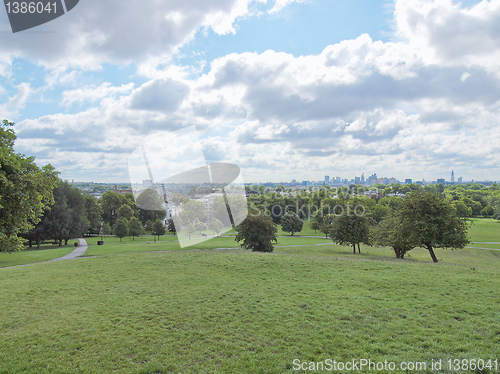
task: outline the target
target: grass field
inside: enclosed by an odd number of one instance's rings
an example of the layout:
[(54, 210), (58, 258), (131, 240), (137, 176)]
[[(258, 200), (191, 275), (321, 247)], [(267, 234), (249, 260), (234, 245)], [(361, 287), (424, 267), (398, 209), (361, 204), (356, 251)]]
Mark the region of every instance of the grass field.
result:
[(61, 247), (54, 245), (42, 245), (40, 250), (35, 248), (37, 247), (29, 248), (23, 251), (10, 253), (0, 253), (0, 268), (17, 265), (27, 264), (40, 262), (62, 257), (76, 249), (73, 244), (79, 240), (70, 240), (67, 245)]
[[(427, 251), (419, 248), (411, 251), (407, 260), (397, 260), (389, 249), (361, 246), (362, 254), (353, 255), (350, 248), (331, 244), (321, 238), (279, 238), (281, 245), (271, 254), (254, 253), (236, 248), (224, 250), (234, 238), (218, 238), (202, 243), (207, 250), (180, 249), (175, 237), (163, 236), (155, 245), (150, 237), (127, 239), (105, 238), (105, 246), (91, 245), (86, 253), (100, 256), (80, 260), (36, 264), (26, 267), (0, 270), (0, 301), (2, 347), (0, 351), (0, 373), (295, 373), (293, 360), (308, 361), (367, 359), (374, 361), (424, 361), (456, 359), (500, 359), (500, 252), (468, 248), (455, 251), (435, 250), (440, 262), (433, 265)], [(482, 220), (473, 226), (470, 234), (481, 241), (500, 241), (492, 221)], [(468, 370), (447, 370), (445, 365), (440, 373), (472, 372)], [(417, 370), (410, 373), (433, 373), (429, 366), (424, 370)], [(483, 373), (500, 372), (496, 370), (475, 371)]]

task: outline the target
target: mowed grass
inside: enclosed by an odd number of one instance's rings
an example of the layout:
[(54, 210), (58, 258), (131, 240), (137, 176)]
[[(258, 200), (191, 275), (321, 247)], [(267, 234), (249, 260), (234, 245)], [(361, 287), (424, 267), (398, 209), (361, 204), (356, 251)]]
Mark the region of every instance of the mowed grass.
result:
[(62, 257), (76, 249), (73, 244), (79, 240), (70, 240), (67, 245), (61, 247), (54, 245), (45, 244), (41, 246), (41, 249), (36, 249), (36, 246), (32, 248), (28, 248), (22, 251), (10, 253), (0, 253), (0, 268), (11, 266), (35, 263), (50, 260), (57, 258)]
[[(154, 241), (152, 236), (144, 236), (141, 238), (123, 238), (121, 242), (117, 237), (110, 237), (104, 238), (104, 245), (97, 247), (97, 239), (86, 240), (90, 247), (83, 256), (96, 256), (115, 253), (147, 252), (156, 251), (176, 251), (181, 250), (178, 237), (169, 234)], [(185, 246), (183, 250), (202, 249), (239, 248), (241, 247), (235, 240), (234, 233), (227, 233), (219, 237), (208, 237), (204, 238), (197, 234), (191, 236), (192, 240), (182, 234), (180, 238)], [(277, 246), (300, 245), (309, 245), (331, 243), (331, 240), (320, 237), (313, 238), (298, 236), (289, 236), (283, 237), (279, 236)], [(198, 239), (209, 239), (201, 243)]]
[(29, 267), (5, 269), (0, 272), (1, 322), (0, 373), (293, 373), (293, 359), (305, 361), (368, 359), (375, 361), (428, 361), (442, 359), (498, 358), (500, 339), (499, 258), (488, 251), (475, 251), (480, 257), (470, 257), (474, 250), (454, 251), (467, 264), (402, 261), (387, 257), (349, 254), (348, 247), (340, 247), (344, 252), (326, 256), (324, 246), (310, 246), (307, 255), (295, 252), (307, 247), (281, 248), (277, 253), (263, 254), (239, 250), (211, 251), (185, 251), (112, 255), (81, 260), (38, 264)]
[[(469, 231), (469, 237), (472, 242), (489, 242), (500, 243), (500, 222), (496, 220), (492, 219), (472, 219), (473, 223)], [(498, 245), (497, 248), (500, 248)]]

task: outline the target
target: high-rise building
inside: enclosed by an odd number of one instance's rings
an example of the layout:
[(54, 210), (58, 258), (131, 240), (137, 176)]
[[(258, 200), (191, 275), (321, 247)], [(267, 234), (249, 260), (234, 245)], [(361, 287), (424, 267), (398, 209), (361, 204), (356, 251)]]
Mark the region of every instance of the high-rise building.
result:
[(330, 178), (327, 174), (325, 177), (325, 183), (330, 183)]
[(396, 178), (389, 178), (388, 184), (390, 185), (392, 184), (396, 184), (397, 182)]
[(451, 180), (450, 178), (451, 183), (454, 183), (455, 181), (454, 175), (454, 171), (452, 169), (451, 176)]
[(405, 179), (405, 184), (412, 184), (412, 182), (413, 184), (412, 179)]
[(360, 183), (361, 179), (360, 177), (355, 177), (354, 182), (356, 184)]
[(458, 179), (458, 183), (462, 183), (463, 179), (463, 177), (459, 177)]
[(440, 179), (437, 179), (437, 183), (439, 184), (440, 183), (444, 185), (446, 183), (444, 178)]
[(365, 181), (364, 172), (361, 176), (361, 183), (364, 183)]

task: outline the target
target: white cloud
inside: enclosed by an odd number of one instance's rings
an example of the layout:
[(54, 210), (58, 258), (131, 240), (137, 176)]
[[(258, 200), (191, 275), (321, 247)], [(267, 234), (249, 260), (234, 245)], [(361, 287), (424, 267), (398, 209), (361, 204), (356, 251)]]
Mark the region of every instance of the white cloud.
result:
[[(483, 2), (470, 9), (461, 8), (446, 0), (397, 0), (395, 18), (401, 40), (394, 42), (373, 41), (367, 34), (326, 47), (319, 55), (298, 56), (270, 50), (260, 54), (254, 53), (229, 54), (211, 62), (209, 72), (193, 78), (191, 67), (169, 65), (160, 72), (156, 69), (165, 55), (142, 63), (141, 70), (151, 80), (134, 89), (132, 84), (115, 87), (108, 84), (63, 92), (63, 102), (67, 104), (86, 101), (99, 102), (97, 106), (76, 114), (52, 115), (20, 123), (20, 139), (30, 139), (46, 156), (70, 170), (61, 160), (72, 158), (78, 164), (78, 152), (93, 155), (83, 157), (81, 161), (98, 163), (115, 170), (125, 169), (126, 155), (139, 144), (143, 136), (193, 125), (207, 132), (202, 141), (208, 160), (230, 159), (244, 168), (245, 180), (276, 180), (277, 173), (287, 179), (302, 175), (309, 179), (325, 170), (353, 173), (379, 170), (403, 178), (416, 169), (433, 177), (457, 164), (465, 174), (474, 175), (479, 165), (488, 165), (491, 173), (500, 171), (497, 160), (500, 149), (500, 68), (497, 54), (500, 49), (494, 35), (500, 16), (496, 10), (500, 1)], [(208, 24), (220, 33), (232, 32), (234, 20), (247, 12), (248, 1), (227, 0), (208, 5), (203, 16), (179, 3), (167, 12), (158, 12), (162, 21), (151, 21), (153, 29), (168, 24), (179, 33), (188, 24)], [(128, 59), (128, 49), (119, 45), (106, 55)], [(47, 84), (59, 81), (66, 68), (60, 67), (48, 75)], [(138, 48), (152, 48), (148, 54), (163, 43), (157, 36), (150, 45)], [(114, 36), (104, 33), (100, 42), (104, 48)], [(98, 61), (101, 56), (93, 44), (91, 57)], [(450, 36), (445, 28), (454, 24), (457, 32)], [(132, 38), (131, 45), (139, 42)]]
[(17, 93), (8, 99), (6, 103), (0, 105), (0, 111), (4, 118), (12, 118), (16, 117), (19, 110), (24, 107), (29, 96), (32, 91), (31, 86), (27, 83), (22, 83), (17, 86), (16, 85)]
[(118, 87), (112, 86), (110, 82), (106, 82), (101, 85), (97, 87), (88, 87), (81, 89), (71, 90), (67, 90), (62, 93), (62, 104), (67, 105), (71, 105), (76, 102), (81, 102), (87, 101), (94, 102), (109, 96), (129, 93), (133, 89), (134, 85), (133, 83), (125, 84)]
[[(196, 31), (203, 27), (212, 28), (217, 34), (225, 34), (235, 32), (235, 20), (249, 14), (248, 5), (254, 0), (203, 0), (127, 1), (111, 0), (104, 2), (97, 0), (86, 0), (79, 3), (71, 12), (53, 21), (36, 27), (36, 37), (31, 33), (20, 33), (13, 36), (3, 38), (0, 47), (0, 55), (21, 57), (54, 68), (60, 65), (89, 69), (98, 69), (105, 63), (122, 64), (144, 62), (151, 58), (156, 60), (160, 55), (162, 62), (168, 61), (174, 51), (184, 43), (192, 39)], [(0, 13), (0, 28), (4, 30), (11, 29), (5, 12)], [(0, 63), (0, 76), (3, 68)]]
[(418, 49), (425, 62), (429, 64), (452, 65), (462, 65), (484, 67), (491, 73), (498, 74), (500, 66), (500, 0), (484, 0), (470, 8), (465, 8), (449, 0), (396, 0), (395, 9), (395, 19), (397, 26), (397, 34)]

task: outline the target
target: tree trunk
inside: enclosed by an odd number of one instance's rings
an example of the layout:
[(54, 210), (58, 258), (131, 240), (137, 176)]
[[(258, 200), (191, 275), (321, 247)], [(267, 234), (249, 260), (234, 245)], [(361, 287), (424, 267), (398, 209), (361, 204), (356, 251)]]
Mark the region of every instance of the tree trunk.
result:
[(356, 254), (356, 247), (354, 243), (353, 246), (353, 254)]
[(29, 240), (29, 248), (32, 248), (32, 242), (33, 241)]
[(358, 244), (358, 253), (360, 254), (361, 253), (360, 250), (360, 245), (358, 242), (357, 246)]
[(428, 250), (434, 263), (437, 263), (438, 261), (437, 257), (436, 257), (432, 247), (431, 245), (427, 245), (426, 247)]
[(41, 240), (37, 240), (37, 249), (40, 249), (41, 247)]

